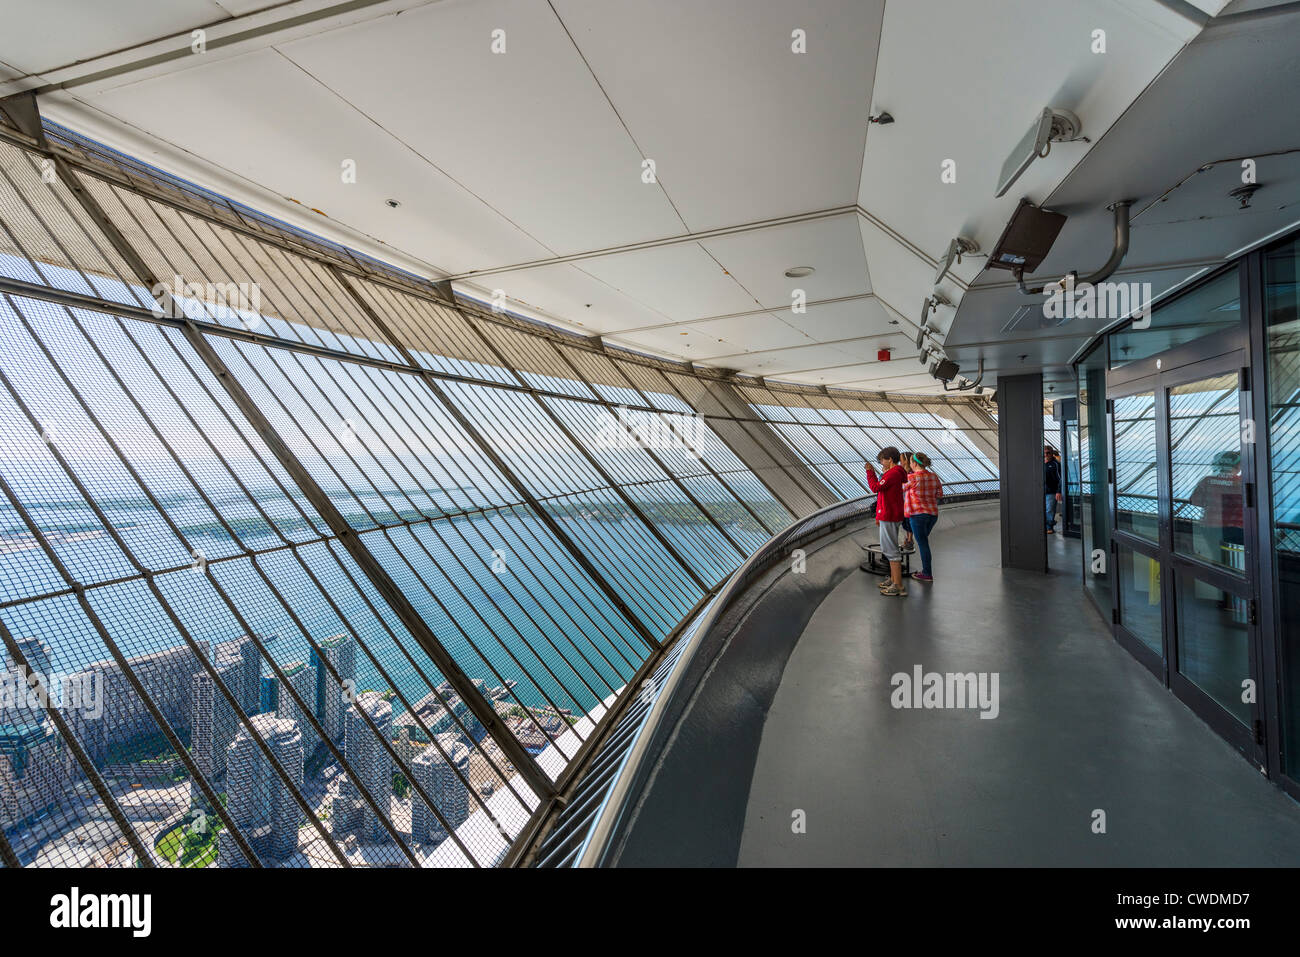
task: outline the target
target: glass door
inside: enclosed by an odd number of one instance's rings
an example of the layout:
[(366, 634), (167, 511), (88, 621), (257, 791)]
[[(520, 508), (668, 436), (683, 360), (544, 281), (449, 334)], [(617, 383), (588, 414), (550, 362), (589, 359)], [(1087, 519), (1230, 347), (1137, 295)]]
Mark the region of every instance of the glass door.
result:
[(1248, 549), (1246, 517), (1250, 486), (1242, 480), (1252, 426), (1243, 412), (1242, 369), (1233, 368), (1164, 386), (1168, 419), (1168, 463), (1170, 488), (1175, 645), (1170, 677), (1172, 688), (1223, 731), (1227, 728), (1253, 750), (1257, 719), (1259, 683), (1254, 651), (1255, 602), (1252, 569), (1254, 557)]
[(1244, 395), (1244, 355), (1234, 353), (1161, 371), (1130, 382), (1113, 393), (1110, 411), (1113, 457), (1111, 474), (1115, 581), (1114, 621), (1117, 638), (1195, 711), (1255, 763), (1263, 765), (1254, 573), (1253, 484), (1242, 480), (1253, 466), (1253, 429)]

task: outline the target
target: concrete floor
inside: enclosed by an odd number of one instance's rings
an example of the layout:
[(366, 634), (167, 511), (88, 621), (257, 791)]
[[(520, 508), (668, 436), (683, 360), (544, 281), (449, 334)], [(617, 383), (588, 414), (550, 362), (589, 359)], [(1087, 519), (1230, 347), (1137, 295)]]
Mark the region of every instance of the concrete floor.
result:
[[(1078, 584), (1079, 543), (1059, 536), (1049, 537), (1050, 575), (1001, 570), (996, 520), (935, 532), (935, 584), (909, 583), (908, 598), (880, 598), (874, 576), (855, 572), (826, 598), (807, 626), (786, 668), (763, 730), (739, 855), (740, 866), (829, 865), (1295, 866), (1300, 863), (1300, 807), (1248, 764), (1114, 642)], [(928, 672), (998, 672), (1000, 709), (996, 719), (981, 719), (977, 709), (894, 709), (890, 677), (918, 665)], [(1094, 833), (1097, 810), (1104, 813), (1105, 833)], [(806, 822), (805, 833), (792, 832), (799, 811)]]

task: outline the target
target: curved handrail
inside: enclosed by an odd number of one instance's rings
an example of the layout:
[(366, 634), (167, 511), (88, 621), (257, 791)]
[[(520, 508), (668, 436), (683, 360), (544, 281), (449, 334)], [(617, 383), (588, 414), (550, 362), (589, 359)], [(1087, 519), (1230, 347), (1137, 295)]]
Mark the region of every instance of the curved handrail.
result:
[(599, 866), (603, 861), (619, 826), (626, 823), (630, 799), (649, 771), (645, 758), (671, 710), (680, 711), (684, 702), (675, 701), (675, 693), (690, 664), (710, 643), (714, 627), (737, 598), (778, 560), (788, 557), (796, 547), (824, 534), (834, 526), (874, 514), (875, 494), (871, 494), (823, 507), (792, 523), (761, 546), (733, 573), (705, 613), (690, 639), (693, 645), (681, 654), (660, 688), (637, 733), (635, 740), (625, 754), (591, 826), (578, 858), (578, 867)]

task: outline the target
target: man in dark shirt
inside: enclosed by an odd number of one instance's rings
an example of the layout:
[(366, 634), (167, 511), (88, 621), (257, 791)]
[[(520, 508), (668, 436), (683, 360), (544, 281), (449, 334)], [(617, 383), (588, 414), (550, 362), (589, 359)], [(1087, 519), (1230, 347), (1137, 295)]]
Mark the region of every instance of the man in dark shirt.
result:
[(1056, 504), (1062, 500), (1061, 489), (1061, 476), (1060, 465), (1055, 455), (1055, 450), (1048, 446), (1044, 447), (1044, 482), (1046, 534), (1053, 534), (1056, 516)]

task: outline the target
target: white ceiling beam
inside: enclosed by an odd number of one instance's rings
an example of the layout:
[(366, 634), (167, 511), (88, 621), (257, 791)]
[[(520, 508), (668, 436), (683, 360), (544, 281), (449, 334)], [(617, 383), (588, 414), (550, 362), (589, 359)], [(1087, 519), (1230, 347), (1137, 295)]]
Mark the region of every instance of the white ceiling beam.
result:
[[(87, 93), (117, 87), (147, 77), (156, 77), (272, 46), (279, 42), (314, 35), (400, 13), (442, 0), (298, 0), (269, 9), (237, 16), (215, 23), (197, 23), (189, 30), (36, 74), (0, 81), (0, 97), (29, 90), (39, 93), (78, 88)], [(203, 30), (203, 52), (195, 52), (194, 30)]]

